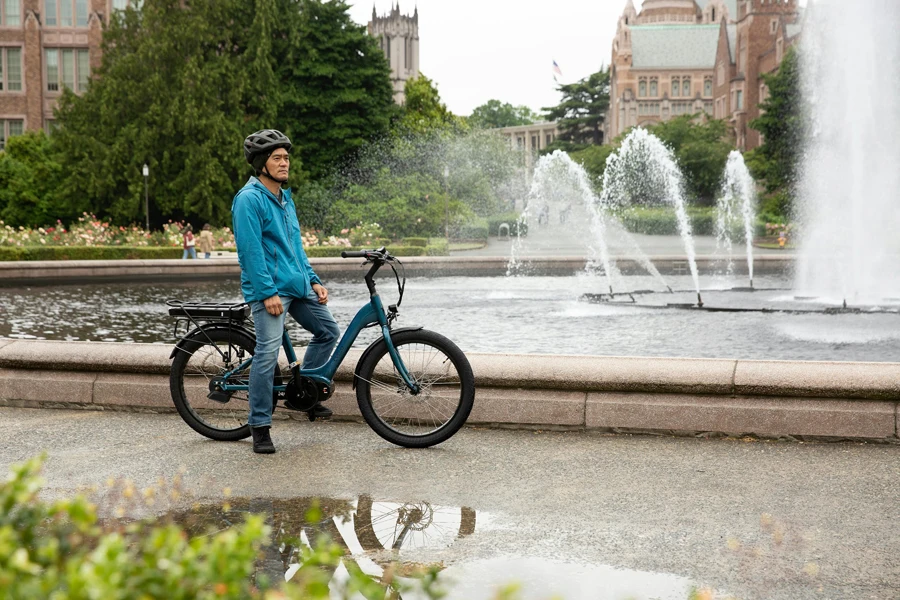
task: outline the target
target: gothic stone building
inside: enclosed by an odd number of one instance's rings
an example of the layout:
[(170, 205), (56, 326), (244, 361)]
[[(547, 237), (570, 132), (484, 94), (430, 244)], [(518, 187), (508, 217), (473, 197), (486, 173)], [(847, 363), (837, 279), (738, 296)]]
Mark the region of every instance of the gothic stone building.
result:
[(757, 132), (748, 127), (748, 123), (759, 115), (758, 103), (765, 98), (766, 91), (760, 75), (777, 71), (786, 48), (795, 42), (799, 33), (800, 10), (796, 0), (645, 0), (639, 14), (631, 0), (627, 0), (619, 21), (612, 48), (610, 105), (608, 135), (613, 138), (633, 126), (649, 126), (683, 114), (704, 113), (714, 118), (726, 120), (733, 130), (738, 147), (744, 150), (758, 146), (761, 141)]
[(412, 16), (401, 15), (398, 3), (389, 14), (381, 17), (377, 15), (373, 5), (372, 19), (368, 24), (368, 31), (371, 36), (378, 38), (381, 47), (390, 65), (392, 82), (395, 102), (402, 105), (405, 101), (405, 95), (404, 91), (405, 83), (408, 79), (413, 79), (419, 76), (419, 50), (418, 13), (416, 8)]
[(102, 31), (112, 11), (126, 8), (131, 0), (0, 0), (0, 150), (10, 136), (26, 131), (52, 128), (53, 110), (64, 86), (78, 93), (86, 89), (91, 70), (99, 66)]

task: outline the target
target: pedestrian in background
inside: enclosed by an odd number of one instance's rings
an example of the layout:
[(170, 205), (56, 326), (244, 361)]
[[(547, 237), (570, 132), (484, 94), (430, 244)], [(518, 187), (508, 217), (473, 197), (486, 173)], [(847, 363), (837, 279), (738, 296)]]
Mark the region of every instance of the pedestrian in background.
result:
[(201, 230), (198, 243), (200, 251), (204, 253), (204, 258), (209, 259), (214, 248), (213, 237), (211, 231), (211, 227), (209, 223), (206, 223)]
[(197, 258), (195, 245), (196, 241), (192, 231), (192, 226), (188, 223), (183, 230), (183, 255), (182, 260), (187, 259), (189, 255), (193, 259)]

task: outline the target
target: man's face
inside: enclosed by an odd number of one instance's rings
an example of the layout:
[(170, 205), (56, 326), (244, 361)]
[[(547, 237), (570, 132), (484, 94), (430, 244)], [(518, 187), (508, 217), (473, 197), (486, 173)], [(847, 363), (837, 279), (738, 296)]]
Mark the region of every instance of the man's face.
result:
[(278, 148), (270, 155), (266, 163), (266, 170), (272, 178), (280, 183), (284, 183), (288, 180), (290, 163), (290, 158), (287, 150), (283, 148)]

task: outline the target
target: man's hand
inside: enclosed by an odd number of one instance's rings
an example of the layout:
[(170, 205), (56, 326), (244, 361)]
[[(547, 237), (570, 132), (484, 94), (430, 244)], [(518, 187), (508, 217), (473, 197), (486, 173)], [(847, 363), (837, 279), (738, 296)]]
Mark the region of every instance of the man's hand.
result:
[(280, 298), (277, 294), (271, 297), (264, 300), (264, 305), (268, 313), (274, 316), (279, 316), (284, 312), (282, 303)]
[(327, 304), (328, 300), (328, 292), (326, 288), (320, 284), (314, 283), (311, 287), (318, 297), (318, 302), (323, 305)]

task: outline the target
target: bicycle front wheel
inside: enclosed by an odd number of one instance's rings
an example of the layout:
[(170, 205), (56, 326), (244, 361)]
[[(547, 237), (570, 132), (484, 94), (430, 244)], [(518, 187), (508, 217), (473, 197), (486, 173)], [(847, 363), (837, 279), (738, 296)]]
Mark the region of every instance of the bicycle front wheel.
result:
[(442, 335), (427, 330), (400, 331), (391, 338), (410, 376), (420, 387), (419, 394), (412, 394), (396, 370), (386, 345), (383, 340), (368, 354), (357, 370), (357, 401), (363, 417), (376, 433), (389, 442), (405, 447), (420, 448), (432, 446), (447, 440), (461, 428), (470, 414), (474, 402), (475, 388), (473, 371), (464, 353), (451, 341)]
[[(225, 404), (208, 398), (211, 381), (236, 367), (254, 354), (255, 342), (252, 337), (241, 331), (217, 329), (211, 329), (204, 332), (200, 331), (186, 340), (176, 352), (170, 371), (170, 387), (173, 401), (180, 415), (189, 426), (200, 434), (217, 441), (237, 441), (251, 436), (247, 423), (249, 408), (247, 391), (234, 392)], [(249, 368), (228, 378), (228, 383), (248, 385), (249, 380)]]

